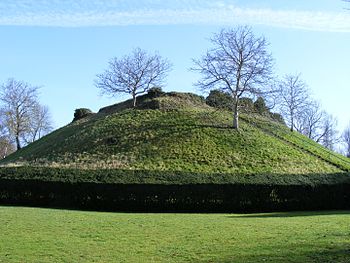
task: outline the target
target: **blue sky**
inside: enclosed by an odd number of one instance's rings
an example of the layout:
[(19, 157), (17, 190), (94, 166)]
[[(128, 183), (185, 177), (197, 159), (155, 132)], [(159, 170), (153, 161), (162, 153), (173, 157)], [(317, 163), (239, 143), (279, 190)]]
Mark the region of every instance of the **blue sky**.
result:
[(93, 84), (96, 74), (103, 72), (110, 58), (127, 54), (135, 47), (140, 47), (152, 52), (157, 50), (163, 56), (168, 58), (175, 65), (169, 75), (165, 90), (200, 92), (192, 86), (198, 77), (195, 73), (187, 71), (192, 65), (191, 59), (200, 57), (210, 46), (208, 38), (223, 27), (234, 27), (239, 24), (250, 24), (257, 35), (264, 35), (270, 43), (270, 49), (275, 59), (276, 74), (280, 76), (290, 73), (300, 73), (315, 97), (327, 111), (338, 118), (340, 130), (350, 122), (348, 103), (350, 96), (350, 10), (345, 9), (350, 4), (339, 0), (292, 0), (254, 1), (160, 0), (50, 0), (1, 0), (0, 5), (0, 32), (2, 40), (0, 46), (0, 82), (5, 82), (7, 78), (11, 77), (41, 86), (41, 101), (50, 107), (56, 128), (66, 124), (72, 120), (75, 108), (86, 107), (96, 111), (101, 107), (114, 103), (128, 97), (114, 98), (101, 97)]

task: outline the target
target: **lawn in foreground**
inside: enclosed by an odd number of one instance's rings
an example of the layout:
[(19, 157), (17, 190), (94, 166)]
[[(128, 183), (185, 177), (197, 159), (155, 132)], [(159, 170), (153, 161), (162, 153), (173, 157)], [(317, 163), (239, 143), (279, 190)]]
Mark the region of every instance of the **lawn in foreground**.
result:
[(0, 207), (0, 262), (350, 262), (350, 211), (308, 212), (258, 214), (139, 214), (89, 212), (19, 207)]

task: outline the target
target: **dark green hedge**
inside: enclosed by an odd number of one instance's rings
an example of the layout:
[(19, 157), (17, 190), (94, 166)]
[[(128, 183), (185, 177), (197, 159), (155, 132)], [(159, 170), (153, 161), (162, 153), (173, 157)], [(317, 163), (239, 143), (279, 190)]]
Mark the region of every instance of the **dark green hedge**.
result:
[(175, 212), (256, 212), (327, 209), (350, 209), (350, 182), (348, 174), (307, 175), (247, 175), (213, 174), (201, 174), (178, 172), (116, 170), (95, 170), (61, 169), (38, 167), (19, 167), (15, 168), (0, 168), (0, 205), (24, 205), (114, 211)]
[(76, 183), (77, 182), (120, 184), (175, 184), (179, 185), (184, 184), (238, 184), (261, 185), (316, 185), (333, 184), (350, 183), (350, 175), (346, 173), (324, 174), (307, 174), (303, 175), (297, 174), (230, 174), (218, 173), (214, 174), (198, 173), (178, 171), (163, 171), (141, 170), (102, 169), (98, 170), (74, 169), (53, 168), (45, 167), (0, 167), (0, 179), (36, 180), (45, 181)]
[(293, 185), (252, 185), (230, 184), (223, 185), (213, 184), (162, 185), (156, 184), (112, 184), (78, 183), (48, 182), (33, 180), (11, 180), (1, 179), (0, 184), (0, 204), (37, 206), (109, 211), (152, 212), (255, 212), (332, 209), (350, 209), (350, 184), (309, 186)]

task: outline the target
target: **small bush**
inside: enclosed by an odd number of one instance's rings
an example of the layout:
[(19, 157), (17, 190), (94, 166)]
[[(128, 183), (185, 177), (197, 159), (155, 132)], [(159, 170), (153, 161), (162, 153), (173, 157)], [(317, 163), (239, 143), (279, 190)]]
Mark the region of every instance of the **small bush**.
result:
[(147, 94), (149, 98), (155, 98), (160, 96), (164, 94), (164, 92), (163, 92), (161, 87), (151, 87), (153, 88), (149, 89)]
[(244, 97), (239, 100), (239, 108), (240, 108), (242, 112), (246, 113), (250, 113), (254, 112), (254, 104), (252, 99), (250, 98)]
[(269, 113), (269, 110), (267, 106), (266, 105), (265, 101), (262, 97), (258, 97), (256, 101), (254, 103), (254, 107), (257, 113), (259, 113), (261, 115), (265, 115)]
[[(210, 91), (209, 95), (206, 99), (206, 103), (210, 106), (211, 106), (215, 108), (227, 110), (231, 111), (232, 110), (233, 102), (231, 95), (229, 93), (220, 91), (221, 90), (214, 90)], [(239, 105), (240, 111), (244, 112), (245, 113), (251, 113), (255, 111), (254, 108), (254, 104), (253, 100), (249, 98), (244, 97), (239, 99)]]
[(73, 122), (74, 122), (81, 119), (91, 115), (94, 113), (89, 109), (85, 108), (78, 108), (80, 109), (76, 109), (74, 113), (74, 117)]
[(210, 106), (215, 107), (213, 108), (225, 109), (230, 110), (232, 107), (232, 100), (231, 96), (227, 93), (223, 92), (219, 90), (211, 90), (207, 98), (206, 99), (206, 103)]

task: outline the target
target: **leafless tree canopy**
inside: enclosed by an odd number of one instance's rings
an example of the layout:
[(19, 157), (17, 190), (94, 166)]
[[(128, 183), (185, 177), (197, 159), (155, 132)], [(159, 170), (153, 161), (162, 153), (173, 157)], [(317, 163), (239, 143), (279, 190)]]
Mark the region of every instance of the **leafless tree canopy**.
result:
[(303, 134), (313, 140), (317, 142), (321, 142), (323, 135), (324, 137), (323, 125), (327, 115), (326, 112), (322, 110), (320, 105), (318, 102), (310, 100), (308, 104), (303, 107), (303, 111), (296, 117), (296, 121), (294, 126), (298, 132)]
[(205, 54), (200, 60), (194, 60), (195, 67), (192, 70), (200, 72), (203, 78), (196, 84), (204, 90), (219, 89), (230, 94), (233, 99), (233, 127), (238, 130), (238, 110), (239, 100), (243, 94), (259, 94), (267, 85), (271, 79), (272, 71), (272, 56), (267, 50), (268, 44), (264, 37), (255, 37), (250, 27), (237, 27), (236, 29), (222, 30), (217, 34), (215, 34), (211, 40), (214, 47)]
[(30, 124), (30, 120), (31, 110), (35, 103), (37, 99), (37, 93), (38, 87), (31, 87), (26, 83), (14, 80), (15, 79), (9, 79), (5, 85), (3, 85), (1, 93), (0, 98), (3, 104), (2, 111), (2, 115), (4, 115), (4, 121), (5, 125), (9, 131), (9, 134), (14, 137), (16, 143), (17, 149), (21, 149), (21, 138), (28, 130)]
[(15, 148), (13, 144), (9, 141), (7, 137), (1, 137), (0, 135), (0, 158), (2, 159), (4, 158), (15, 151)]
[(7, 131), (7, 130), (3, 124), (3, 120), (1, 118), (0, 121), (0, 158), (4, 158), (15, 151), (15, 148), (13, 144)]
[(120, 93), (126, 93), (132, 95), (134, 108), (136, 105), (136, 96), (145, 93), (151, 88), (155, 86), (161, 87), (162, 86), (167, 75), (171, 68), (170, 62), (157, 54), (151, 55), (139, 48), (133, 50), (132, 55), (125, 56), (119, 59), (114, 57), (109, 63), (109, 68), (102, 74), (97, 75), (97, 79), (95, 82), (96, 87), (102, 90), (103, 93), (113, 95), (117, 95)]
[(44, 135), (45, 135), (53, 129), (51, 122), (51, 116), (48, 107), (40, 104), (36, 103), (31, 110), (31, 119), (28, 131), (26, 135), (25, 134), (25, 139), (26, 143), (30, 143), (35, 141), (39, 139)]
[[(29, 137), (32, 130), (40, 131), (40, 135), (43, 131), (48, 132), (51, 128), (51, 123), (48, 114), (48, 109), (46, 109), (45, 117), (39, 117), (38, 107), (42, 107), (38, 102), (38, 87), (34, 87), (24, 82), (10, 79), (1, 87), (0, 99), (1, 103), (1, 107), (0, 111), (2, 124), (6, 129), (10, 138), (14, 140), (17, 150), (21, 148), (23, 143), (27, 143)], [(38, 133), (36, 133), (36, 137), (30, 139), (31, 142), (38, 138)]]
[(342, 140), (345, 146), (345, 153), (348, 158), (350, 158), (350, 125), (348, 125), (343, 133), (342, 138)]
[(280, 83), (280, 88), (281, 110), (282, 114), (285, 118), (292, 132), (297, 126), (297, 119), (302, 117), (302, 115), (306, 109), (308, 105), (309, 97), (310, 97), (309, 92), (305, 83), (301, 80), (300, 75), (286, 75)]
[(322, 136), (320, 142), (323, 146), (333, 151), (335, 150), (335, 146), (340, 142), (340, 139), (338, 135), (338, 131), (336, 130), (337, 124), (337, 120), (331, 115), (327, 114), (323, 122), (322, 131)]

